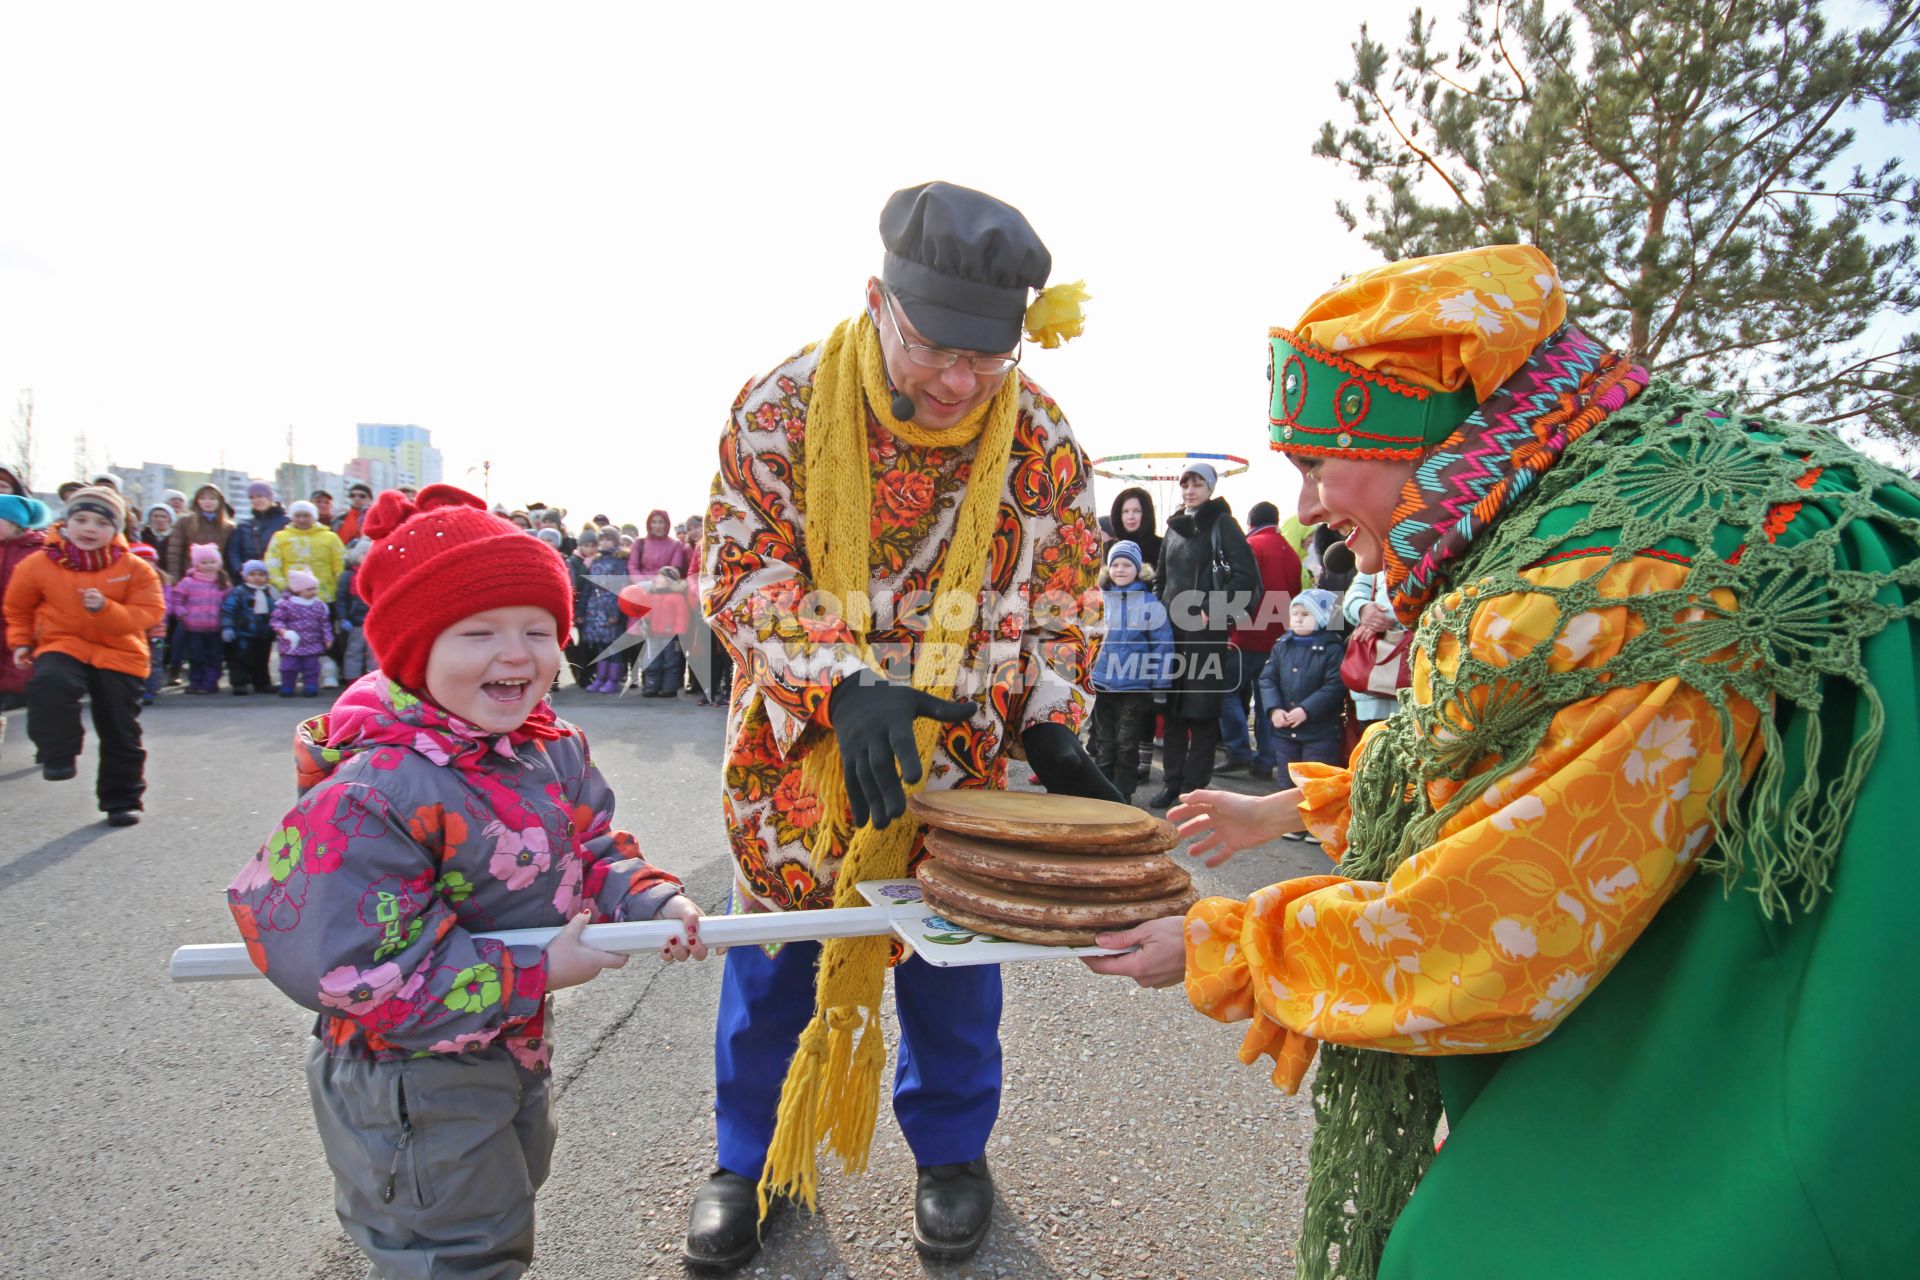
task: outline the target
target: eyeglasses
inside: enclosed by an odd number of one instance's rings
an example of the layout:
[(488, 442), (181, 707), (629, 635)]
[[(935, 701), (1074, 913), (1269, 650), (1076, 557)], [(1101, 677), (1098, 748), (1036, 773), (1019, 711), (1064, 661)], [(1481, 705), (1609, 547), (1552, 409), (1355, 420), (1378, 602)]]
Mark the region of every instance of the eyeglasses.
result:
[(964, 359), (973, 373), (985, 376), (1004, 374), (1018, 365), (1020, 357), (1020, 348), (1011, 356), (968, 355), (948, 349), (911, 343), (906, 340), (898, 317), (894, 311), (894, 297), (890, 291), (885, 291), (886, 310), (899, 342), (910, 362), (921, 367), (938, 370), (948, 370)]

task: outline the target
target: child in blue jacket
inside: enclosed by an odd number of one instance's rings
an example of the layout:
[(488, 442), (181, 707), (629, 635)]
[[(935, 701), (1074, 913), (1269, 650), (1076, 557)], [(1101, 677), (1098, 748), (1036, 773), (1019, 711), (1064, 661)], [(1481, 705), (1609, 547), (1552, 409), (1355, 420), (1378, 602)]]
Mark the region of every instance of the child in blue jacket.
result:
[(1331, 591), (1316, 589), (1300, 593), (1290, 604), (1290, 631), (1275, 644), (1260, 677), (1260, 692), (1269, 711), (1280, 766), (1298, 762), (1338, 763), (1342, 735), (1341, 712), (1347, 694), (1339, 673), (1344, 651), (1342, 637), (1326, 629), (1339, 600)]
[(269, 661), (276, 635), (270, 617), (282, 595), (272, 584), (265, 561), (254, 559), (243, 562), (241, 583), (229, 592), (222, 606), (222, 639), (226, 647), (230, 687), (234, 695), (243, 696), (255, 691), (269, 692), (271, 680)]
[(1149, 740), (1157, 696), (1170, 688), (1174, 633), (1164, 606), (1148, 586), (1152, 570), (1144, 564), (1140, 547), (1128, 539), (1111, 544), (1101, 579), (1104, 602), (1105, 634), (1093, 674), (1096, 697), (1091, 719), (1091, 753), (1102, 772), (1129, 800), (1140, 779), (1140, 746), (1144, 736)]

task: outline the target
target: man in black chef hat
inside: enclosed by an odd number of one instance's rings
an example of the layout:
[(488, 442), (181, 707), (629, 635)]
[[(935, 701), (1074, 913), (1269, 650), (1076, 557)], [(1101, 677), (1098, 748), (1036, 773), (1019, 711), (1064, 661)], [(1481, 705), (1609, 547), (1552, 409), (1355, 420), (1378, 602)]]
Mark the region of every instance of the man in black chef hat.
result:
[[(729, 716), (724, 805), (736, 866), (734, 911), (798, 911), (863, 904), (856, 882), (910, 876), (924, 833), (904, 808), (908, 788), (1005, 788), (1007, 758), (1023, 753), (1046, 790), (1120, 800), (1075, 738), (1087, 706), (1094, 643), (1074, 607), (1092, 592), (1100, 542), (1087, 462), (1057, 404), (1019, 372), (1023, 340), (1051, 348), (1081, 332), (1079, 283), (1046, 288), (1052, 256), (1019, 210), (980, 192), (938, 181), (894, 193), (882, 213), (883, 270), (867, 282), (864, 312), (741, 390), (721, 442), (703, 565), (704, 613), (738, 662)], [(684, 1257), (697, 1268), (730, 1271), (758, 1251), (761, 1207), (813, 1196), (815, 1149), (826, 1133), (849, 1168), (863, 1167), (873, 1123), (858, 1101), (873, 1098), (885, 1052), (877, 1012), (888, 960), (885, 940), (852, 938), (728, 952), (716, 1036), (718, 1170), (693, 1199)], [(984, 1156), (1001, 1094), (999, 969), (993, 965), (937, 968), (911, 956), (893, 967), (900, 1032), (892, 1105), (919, 1167), (913, 1234), (922, 1254), (945, 1262), (970, 1257), (988, 1231), (993, 1191)]]

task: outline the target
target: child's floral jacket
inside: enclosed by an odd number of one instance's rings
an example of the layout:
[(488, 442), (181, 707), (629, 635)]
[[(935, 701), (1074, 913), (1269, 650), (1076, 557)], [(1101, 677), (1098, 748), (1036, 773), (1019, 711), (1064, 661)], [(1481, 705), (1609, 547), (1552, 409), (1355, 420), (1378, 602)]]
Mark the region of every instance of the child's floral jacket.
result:
[(614, 794), (592, 762), (583, 733), (554, 717), (547, 703), (519, 731), (492, 737), (375, 672), (356, 681), (325, 714), (301, 724), (294, 742), (300, 799), (228, 888), (229, 905), (256, 966), (294, 1001), (321, 1014), (316, 1033), (332, 1054), (385, 1060), (504, 1044), (527, 1070), (547, 1069), (546, 957), (537, 946), (509, 946), (474, 936), (484, 931), (559, 925), (589, 904), (596, 922), (652, 918), (681, 887), (676, 878), (645, 861), (630, 834), (613, 829)]

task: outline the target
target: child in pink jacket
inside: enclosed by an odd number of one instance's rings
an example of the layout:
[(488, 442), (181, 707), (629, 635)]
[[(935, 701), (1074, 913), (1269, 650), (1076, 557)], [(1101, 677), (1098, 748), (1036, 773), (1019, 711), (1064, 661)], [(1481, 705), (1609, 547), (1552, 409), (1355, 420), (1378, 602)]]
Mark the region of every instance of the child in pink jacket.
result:
[(182, 651), (174, 659), (186, 663), (188, 674), (186, 694), (203, 695), (217, 692), (224, 649), (221, 637), (223, 604), (231, 586), (223, 568), (220, 549), (212, 543), (190, 545), (189, 550), (190, 566), (186, 575), (168, 589), (168, 612), (178, 623), (174, 636)]

